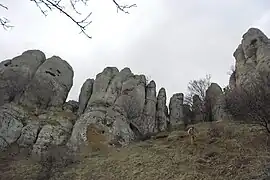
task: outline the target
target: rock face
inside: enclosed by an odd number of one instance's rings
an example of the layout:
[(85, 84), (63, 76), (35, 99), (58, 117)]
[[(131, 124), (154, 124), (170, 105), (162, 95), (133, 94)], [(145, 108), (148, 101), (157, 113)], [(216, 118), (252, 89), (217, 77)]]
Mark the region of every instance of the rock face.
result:
[(38, 68), (46, 59), (44, 53), (38, 50), (29, 50), (16, 57), (10, 60), (6, 60), (1, 62), (0, 65), (0, 105), (13, 101), (16, 97), (22, 93), (26, 86), (32, 79), (36, 72)]
[(146, 84), (146, 79), (144, 75), (134, 75), (129, 68), (125, 68), (120, 71), (115, 67), (107, 67), (93, 79), (87, 79), (82, 86), (78, 102), (71, 100), (65, 101), (72, 86), (74, 74), (72, 68), (67, 62), (56, 56), (46, 59), (45, 54), (38, 50), (30, 50), (25, 52), (21, 55), (10, 60), (4, 60), (0, 64), (0, 149), (4, 150), (14, 143), (18, 144), (20, 148), (28, 148), (32, 149), (32, 154), (41, 157), (49, 152), (50, 147), (66, 145), (75, 150), (84, 145), (90, 145), (92, 148), (102, 146), (115, 145), (125, 145), (137, 139), (144, 139), (160, 131), (166, 131), (169, 124), (175, 125), (184, 124), (185, 118), (188, 113), (184, 114), (183, 99), (183, 93), (174, 94), (170, 102), (170, 115), (166, 103), (166, 92), (164, 88), (159, 89), (158, 96), (156, 94), (156, 84), (153, 80)]
[(159, 131), (163, 131), (167, 130), (169, 121), (169, 116), (168, 109), (166, 104), (166, 100), (167, 100), (165, 88), (161, 88), (158, 93), (157, 99), (156, 112), (156, 119), (158, 130)]
[(8, 146), (17, 141), (20, 136), (24, 125), (23, 123), (26, 116), (24, 111), (23, 110), (23, 109), (17, 107), (13, 104), (6, 104), (0, 107), (0, 148), (1, 150), (5, 150)]
[(68, 63), (57, 56), (53, 56), (45, 61), (38, 69), (30, 83), (27, 86), (20, 100), (20, 104), (30, 107), (36, 107), (40, 108), (45, 109), (49, 107), (54, 107), (61, 106), (64, 104), (70, 90), (73, 84), (73, 78), (74, 74), (72, 68)]
[(250, 28), (242, 37), (241, 44), (238, 46), (233, 55), (236, 61), (235, 64), (235, 81), (236, 87), (240, 87), (248, 89), (255, 81), (258, 81), (258, 74), (262, 75), (267, 80), (268, 80), (270, 69), (269, 63), (270, 59), (270, 43), (268, 38), (263, 32), (256, 28)]
[(92, 94), (93, 89), (94, 79), (87, 79), (84, 83), (81, 89), (81, 91), (79, 97), (79, 106), (78, 113), (80, 116), (83, 112), (84, 114), (85, 109), (90, 98)]
[(218, 115), (217, 109), (219, 109), (218, 106), (219, 99), (223, 94), (221, 87), (217, 84), (215, 83), (211, 83), (211, 84), (207, 90), (206, 93), (205, 105), (206, 111), (206, 120), (209, 121), (214, 121), (219, 120), (217, 119)]
[(196, 123), (204, 121), (204, 113), (205, 113), (203, 109), (203, 102), (200, 98), (199, 95), (194, 95), (193, 98), (192, 110), (193, 114), (193, 123)]
[(184, 121), (183, 116), (184, 118), (183, 109), (183, 97), (184, 97), (183, 93), (175, 93), (177, 94), (173, 94), (173, 95), (170, 99), (169, 107), (170, 113), (170, 124), (172, 127), (178, 125), (184, 124)]
[(146, 98), (143, 112), (141, 129), (143, 134), (152, 133), (158, 132), (158, 125), (156, 119), (156, 109), (157, 105), (156, 88), (156, 83), (152, 80), (146, 87)]
[(146, 95), (145, 90), (145, 77), (142, 75), (133, 75), (129, 68), (125, 68), (119, 72), (117, 68), (113, 67), (108, 67), (103, 70), (103, 72), (97, 75), (93, 85), (93, 90), (84, 113), (76, 122), (68, 145), (74, 149), (80, 146), (81, 143), (87, 143), (91, 145), (93, 138), (87, 136), (89, 128), (95, 129), (95, 132), (102, 132), (100, 133), (96, 133), (98, 138), (103, 136), (108, 144), (112, 144), (119, 143), (123, 145), (128, 143), (135, 139), (135, 133), (142, 135), (146, 132), (147, 127), (141, 121), (145, 104), (145, 99)]
[(183, 104), (183, 118), (185, 126), (186, 126), (189, 124), (195, 123), (192, 121), (193, 117), (193, 113), (191, 109), (190, 105), (186, 104)]

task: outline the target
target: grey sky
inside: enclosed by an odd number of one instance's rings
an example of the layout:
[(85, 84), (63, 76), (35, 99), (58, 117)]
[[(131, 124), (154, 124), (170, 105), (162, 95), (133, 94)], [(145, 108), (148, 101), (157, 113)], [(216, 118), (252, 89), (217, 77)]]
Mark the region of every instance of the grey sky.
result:
[(156, 82), (158, 88), (165, 87), (169, 98), (175, 92), (186, 92), (187, 83), (191, 80), (203, 77), (207, 74), (211, 74), (213, 81), (218, 83), (223, 87), (228, 84), (228, 77), (227, 73), (234, 62), (232, 54), (240, 42), (242, 34), (251, 26), (258, 27), (270, 36), (270, 0), (215, 0), (195, 1), (173, 0), (132, 0), (139, 6), (130, 10), (130, 14), (116, 13), (116, 9), (111, 0), (103, 1), (90, 1), (89, 6), (83, 11), (92, 10), (93, 14), (92, 18), (93, 22), (88, 29), (89, 34), (94, 37), (91, 41), (81, 34), (78, 34), (79, 30), (70, 20), (57, 12), (51, 13), (45, 18), (30, 0), (19, 0), (15, 1), (1, 0), (5, 5), (9, 6), (9, 10), (0, 9), (0, 16), (7, 16), (15, 27), (10, 31), (5, 31), (0, 28), (0, 61), (20, 54), (27, 49), (40, 49), (48, 56), (57, 55), (69, 62), (73, 67), (75, 74), (73, 87), (68, 98), (77, 100), (81, 86), (87, 78), (93, 78), (107, 66), (115, 66), (121, 69), (127, 66), (135, 73), (145, 74)]

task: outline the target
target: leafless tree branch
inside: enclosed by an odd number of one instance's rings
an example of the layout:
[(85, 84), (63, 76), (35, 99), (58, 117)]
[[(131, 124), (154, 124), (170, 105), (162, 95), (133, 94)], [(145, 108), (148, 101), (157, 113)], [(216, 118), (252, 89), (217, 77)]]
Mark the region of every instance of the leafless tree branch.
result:
[(4, 8), (4, 9), (8, 10), (8, 7), (0, 3), (0, 7)]
[(120, 5), (120, 4), (115, 1), (117, 0), (113, 0), (113, 3), (116, 5), (117, 9), (117, 13), (119, 10), (125, 13), (129, 14), (129, 12), (125, 9), (129, 9), (133, 7), (137, 7), (137, 5), (136, 4), (128, 5)]
[[(80, 20), (75, 20), (75, 18), (70, 15), (66, 10), (65, 12), (64, 6), (60, 5), (60, 4), (62, 0), (31, 0), (29, 1), (33, 1), (45, 16), (47, 16), (47, 10), (43, 10), (45, 9), (41, 7), (41, 5), (45, 5), (50, 11), (54, 11), (52, 10), (56, 9), (60, 11), (60, 13), (62, 13), (75, 23), (81, 30), (80, 34), (81, 33), (82, 33), (89, 38), (93, 38), (87, 34), (86, 29), (88, 25), (92, 23), (93, 22), (88, 20), (92, 13), (91, 11), (84, 19)], [(75, 12), (80, 13), (76, 10), (75, 5), (80, 1), (78, 0), (70, 0), (70, 2)], [(87, 2), (87, 0), (79, 0), (86, 4)]]
[[(80, 28), (81, 32), (79, 33), (83, 33), (86, 36), (91, 39), (92, 37), (87, 34), (86, 30), (87, 26), (93, 22), (89, 19), (92, 14), (92, 12), (88, 13), (82, 20), (77, 20), (75, 17), (65, 10), (65, 6), (63, 5), (62, 4), (63, 0), (30, 0), (30, 1), (35, 3), (45, 17), (48, 15), (48, 11), (58, 10), (59, 12), (64, 14), (67, 17)], [(86, 7), (90, 0), (69, 0), (71, 6), (75, 13), (79, 15), (83, 15), (82, 14), (75, 6), (79, 3), (83, 3)], [(115, 4), (117, 8), (117, 13), (119, 10), (125, 13), (129, 14), (130, 13), (126, 10), (136, 6), (136, 4), (128, 5), (120, 5), (116, 0), (112, 0), (114, 4)], [(14, 26), (9, 25), (9, 20), (6, 18), (0, 18), (0, 25), (2, 25), (5, 29), (13, 27)], [(8, 9), (8, 7), (0, 3), (0, 8)]]
[[(13, 27), (13, 26), (9, 24), (10, 22), (7, 18), (3, 17), (0, 17), (0, 25), (6, 30)], [(0, 3), (0, 7), (6, 9), (4, 10), (8, 10), (8, 7)]]

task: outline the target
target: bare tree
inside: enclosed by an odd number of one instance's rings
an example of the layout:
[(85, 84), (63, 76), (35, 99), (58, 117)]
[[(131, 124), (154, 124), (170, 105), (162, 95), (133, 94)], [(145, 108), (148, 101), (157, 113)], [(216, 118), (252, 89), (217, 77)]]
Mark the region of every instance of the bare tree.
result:
[(240, 88), (238, 87), (233, 89), (229, 89), (225, 94), (225, 107), (228, 113), (231, 114), (234, 120), (241, 121), (247, 123), (253, 123), (258, 124), (262, 126), (266, 129), (269, 134), (270, 132), (270, 127), (269, 125), (270, 121), (269, 116), (270, 118), (270, 88), (269, 83), (260, 76), (259, 75), (259, 79), (253, 80), (248, 89), (246, 88)]
[[(55, 10), (63, 14), (72, 21), (75, 25), (79, 27), (81, 31), (80, 33), (82, 33), (89, 38), (92, 38), (86, 31), (87, 26), (93, 22), (89, 19), (92, 13), (93, 12), (90, 12), (85, 16), (79, 20), (76, 19), (75, 16), (68, 12), (64, 4), (65, 0), (29, 0), (32, 2), (36, 4), (36, 5), (40, 10), (44, 16), (47, 16), (49, 11), (55, 11)], [(86, 6), (87, 6), (90, 0), (69, 0), (69, 3), (75, 13), (80, 16), (83, 16), (80, 10), (77, 9), (77, 4), (82, 4)], [(127, 5), (123, 5), (119, 4), (116, 0), (112, 0), (113, 4), (117, 7), (117, 12), (120, 11), (129, 14), (128, 9), (133, 8), (131, 7), (136, 7), (136, 4)], [(4, 17), (0, 17), (0, 23), (3, 27), (4, 29), (8, 29), (13, 27), (8, 19)], [(0, 4), (0, 8), (4, 8), (4, 9), (8, 10), (8, 7), (1, 3)]]
[(190, 105), (190, 107), (193, 103), (193, 97), (194, 95), (198, 95), (203, 102), (205, 99), (206, 91), (210, 85), (211, 83), (211, 75), (209, 74), (208, 73), (205, 77), (197, 80), (193, 80), (188, 83), (188, 88), (187, 86), (188, 91), (185, 96), (184, 99), (184, 103)]

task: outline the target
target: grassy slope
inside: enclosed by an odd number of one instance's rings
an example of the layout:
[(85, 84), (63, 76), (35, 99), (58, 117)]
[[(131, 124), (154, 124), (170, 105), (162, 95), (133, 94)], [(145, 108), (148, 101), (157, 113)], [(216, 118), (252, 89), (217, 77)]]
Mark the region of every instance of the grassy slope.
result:
[[(196, 179), (201, 180), (205, 179), (210, 180), (221, 179), (238, 180), (250, 179), (260, 174), (265, 165), (270, 159), (270, 155), (267, 135), (262, 128), (255, 126), (223, 122), (216, 122), (212, 124), (207, 123), (195, 125), (199, 129), (196, 145), (191, 145), (188, 138), (179, 136), (186, 133), (180, 131), (171, 133), (169, 140), (167, 138), (154, 140), (154, 139), (134, 144), (124, 148), (111, 150), (109, 154), (104, 151), (97, 153), (91, 157), (86, 157), (77, 164), (73, 164), (53, 173), (51, 179), (113, 180), (153, 180), (157, 179), (164, 180), (169, 179), (174, 180), (191, 180)], [(22, 175), (26, 179), (37, 179), (40, 165), (31, 164), (26, 160), (15, 160), (10, 162), (8, 168), (5, 168), (3, 177), (11, 179), (11, 175), (15, 179), (22, 179)], [(4, 167), (0, 165), (0, 168)]]

